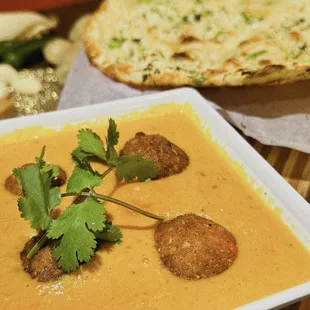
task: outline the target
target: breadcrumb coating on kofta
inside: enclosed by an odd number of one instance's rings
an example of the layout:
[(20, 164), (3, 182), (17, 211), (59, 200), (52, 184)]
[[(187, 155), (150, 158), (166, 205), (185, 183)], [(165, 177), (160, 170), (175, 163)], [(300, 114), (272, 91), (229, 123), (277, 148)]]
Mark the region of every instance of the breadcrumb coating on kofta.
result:
[[(18, 196), (22, 196), (23, 195), (21, 187), (20, 187), (16, 178), (14, 174), (12, 174), (6, 178), (5, 183), (5, 188), (10, 192)], [(51, 182), (52, 186), (55, 187), (59, 187), (65, 184), (67, 177), (65, 171), (61, 168), (59, 166), (59, 174), (57, 178), (54, 178)], [(27, 163), (22, 166), (22, 168), (24, 168), (31, 165), (36, 165), (36, 163)]]
[(39, 233), (39, 234), (33, 237), (25, 244), (24, 248), (20, 254), (20, 256), (24, 270), (29, 273), (32, 278), (37, 278), (38, 281), (42, 282), (46, 282), (56, 280), (64, 273), (57, 265), (57, 261), (52, 257), (52, 245), (50, 244), (40, 249), (35, 255), (32, 259), (28, 259), (27, 255), (33, 247), (40, 239), (43, 235), (43, 233)]
[(233, 263), (237, 257), (238, 249), (236, 241), (234, 237), (230, 232), (220, 225), (200, 216), (193, 214), (185, 214), (168, 221), (163, 222), (158, 225), (155, 232), (155, 246), (165, 267), (171, 272), (177, 276), (190, 280), (206, 278), (220, 274), (229, 268)]
[(181, 172), (188, 166), (189, 162), (189, 158), (185, 152), (179, 147), (172, 143), (164, 137), (158, 134), (151, 134), (147, 135), (142, 132), (137, 132), (135, 137), (126, 142), (123, 148), (120, 152), (120, 155), (129, 155), (140, 154), (147, 158), (151, 159), (155, 161), (158, 167), (158, 173), (154, 179), (158, 179), (167, 177)]

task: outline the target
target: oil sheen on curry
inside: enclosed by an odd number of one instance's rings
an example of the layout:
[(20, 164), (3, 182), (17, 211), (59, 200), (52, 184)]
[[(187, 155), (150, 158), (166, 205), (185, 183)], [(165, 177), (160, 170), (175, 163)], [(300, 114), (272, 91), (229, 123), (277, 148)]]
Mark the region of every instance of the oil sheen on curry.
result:
[[(218, 144), (213, 141), (211, 135), (201, 130), (198, 119), (187, 105), (164, 104), (144, 112), (115, 119), (119, 133), (118, 139), (114, 121), (106, 119), (66, 126), (60, 131), (41, 128), (30, 128), (0, 137), (0, 160), (2, 209), (0, 227), (0, 307), (4, 309), (78, 309), (107, 307), (114, 309), (231, 309), (310, 280), (310, 253), (295, 237), (261, 197), (259, 191), (254, 190), (242, 168), (231, 160)], [(30, 219), (30, 212), (35, 204), (29, 197), (36, 185), (30, 184), (39, 175), (48, 195), (49, 214)], [(76, 253), (70, 262), (70, 252), (85, 233), (85, 242), (93, 252)], [(66, 222), (74, 212), (76, 221), (74, 225)], [(88, 263), (72, 264), (83, 258)], [(35, 229), (37, 221), (41, 223), (40, 229)], [(72, 161), (71, 152), (77, 155)], [(53, 165), (60, 165), (55, 171)], [(42, 149), (45, 145), (44, 159)], [(82, 175), (84, 179), (76, 181)]]

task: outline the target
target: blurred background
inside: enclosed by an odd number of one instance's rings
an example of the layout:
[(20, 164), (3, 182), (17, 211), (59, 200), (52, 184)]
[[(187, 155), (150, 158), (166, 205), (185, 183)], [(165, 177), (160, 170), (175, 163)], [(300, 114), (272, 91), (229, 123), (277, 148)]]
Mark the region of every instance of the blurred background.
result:
[[(13, 0), (11, 1), (1, 1), (0, 10), (0, 119), (9, 118), (22, 115), (36, 114), (56, 109), (64, 83), (73, 61), (81, 47), (81, 39), (82, 31), (85, 27), (89, 14), (97, 8), (100, 2), (99, 0), (46, 0), (42, 1), (36, 0)], [(11, 46), (17, 42), (21, 46)], [(10, 81), (7, 77), (12, 77)]]
[(23, 10), (27, 9), (28, 10), (44, 10), (58, 7), (86, 2), (90, 2), (91, 1), (83, 0), (46, 0), (42, 1), (38, 0), (26, 0), (28, 1), (20, 0), (15, 0), (11, 1), (2, 1), (1, 5), (0, 6), (0, 11)]

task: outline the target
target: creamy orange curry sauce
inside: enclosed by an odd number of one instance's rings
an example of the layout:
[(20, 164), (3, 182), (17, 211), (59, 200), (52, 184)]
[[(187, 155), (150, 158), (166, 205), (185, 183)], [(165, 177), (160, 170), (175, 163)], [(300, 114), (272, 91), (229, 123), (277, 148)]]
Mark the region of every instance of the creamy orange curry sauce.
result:
[[(3, 182), (15, 167), (34, 160), (40, 153), (42, 146), (46, 145), (46, 161), (60, 165), (70, 175), (73, 168), (70, 153), (77, 145), (76, 132), (81, 125), (70, 126), (59, 132), (35, 128), (0, 137), (1, 212), (0, 227), (0, 308), (5, 309), (206, 309), (230, 309), (310, 280), (310, 253), (298, 241), (252, 188), (241, 168), (236, 166), (212, 139), (200, 130), (190, 117), (178, 111), (174, 105), (169, 105), (164, 108), (172, 113), (162, 114), (154, 109), (149, 117), (135, 115), (118, 122), (120, 134), (119, 148), (138, 131), (149, 133), (160, 133), (185, 150), (190, 158), (190, 166), (180, 174), (156, 181), (118, 185), (114, 175), (109, 175), (98, 192), (108, 194), (157, 214), (167, 214), (172, 218), (175, 214), (192, 212), (207, 216), (225, 227), (235, 235), (240, 252), (233, 266), (221, 275), (196, 281), (187, 281), (177, 277), (165, 270), (154, 247), (154, 233), (155, 221), (109, 203), (105, 203), (107, 211), (113, 216), (113, 223), (121, 227), (124, 235), (122, 245), (107, 245), (100, 248), (92, 262), (83, 266), (79, 270), (56, 281), (47, 283), (37, 282), (24, 272), (18, 255), (25, 243), (34, 233), (29, 224), (22, 219), (17, 208), (17, 197), (4, 190)], [(107, 121), (82, 125), (92, 128), (103, 137), (106, 133)], [(69, 205), (73, 198), (68, 197), (63, 200), (63, 205)]]

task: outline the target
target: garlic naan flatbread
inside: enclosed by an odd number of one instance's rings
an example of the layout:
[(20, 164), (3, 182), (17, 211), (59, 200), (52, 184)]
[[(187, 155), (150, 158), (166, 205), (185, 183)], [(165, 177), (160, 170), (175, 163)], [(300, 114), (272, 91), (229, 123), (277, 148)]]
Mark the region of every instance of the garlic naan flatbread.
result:
[(105, 0), (92, 18), (87, 28), (85, 42), (87, 53), (91, 62), (105, 74), (117, 80), (136, 86), (180, 86), (184, 85), (201, 86), (245, 85), (254, 84), (283, 83), (310, 78), (310, 0)]

